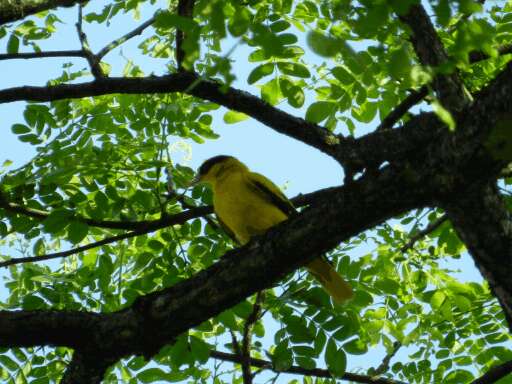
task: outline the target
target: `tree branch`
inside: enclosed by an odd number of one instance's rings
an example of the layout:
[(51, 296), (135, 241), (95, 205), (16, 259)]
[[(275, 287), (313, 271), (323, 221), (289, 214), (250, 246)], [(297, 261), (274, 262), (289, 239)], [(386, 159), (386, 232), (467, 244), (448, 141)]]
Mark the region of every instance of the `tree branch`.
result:
[[(127, 221), (111, 220), (97, 220), (85, 217), (74, 216), (73, 220), (81, 222), (93, 227), (109, 229), (140, 230), (149, 228), (157, 230), (171, 225), (180, 224), (191, 219), (204, 216), (213, 213), (213, 208), (210, 206), (203, 206), (195, 207), (189, 206), (190, 208), (174, 215), (164, 216), (163, 218), (154, 220)], [(49, 212), (43, 211), (36, 209), (30, 208), (14, 203), (7, 202), (1, 198), (0, 192), (0, 207), (6, 211), (20, 214), (40, 220), (44, 220), (49, 216)]]
[[(62, 84), (54, 86), (33, 87), (27, 86), (0, 90), (0, 103), (25, 100), (38, 101), (50, 101), (118, 93), (135, 94), (148, 94), (178, 92), (183, 92), (202, 99), (211, 101), (228, 108), (245, 113), (278, 132), (306, 143), (333, 157), (337, 158), (337, 144), (346, 139), (337, 136), (320, 126), (291, 115), (271, 105), (250, 93), (230, 87), (224, 89), (222, 84), (217, 82), (203, 79), (196, 74), (188, 72), (181, 72), (160, 77), (156, 76), (142, 78), (120, 78), (110, 77), (96, 81), (77, 84)], [(340, 161), (344, 160), (340, 156)]]
[(96, 55), (96, 59), (100, 60), (111, 51), (125, 42), (134, 37), (141, 34), (144, 30), (153, 24), (155, 20), (154, 16), (149, 19), (131, 31), (124, 35), (114, 40), (101, 49)]
[[(449, 62), (448, 56), (439, 38), (431, 21), (422, 5), (412, 5), (407, 13), (400, 16), (401, 20), (407, 24), (412, 31), (411, 40), (420, 62), (424, 65), (436, 68), (448, 64)], [(471, 102), (471, 98), (462, 81), (455, 70), (451, 74), (447, 75), (437, 74), (434, 79), (433, 86), (442, 104), (449, 110), (453, 112), (460, 111)]]
[(109, 366), (116, 362), (106, 359), (98, 358), (98, 351), (93, 350), (87, 351), (75, 350), (73, 357), (64, 374), (60, 384), (101, 384), (103, 381), (105, 373)]
[(261, 303), (264, 297), (264, 292), (260, 290), (256, 295), (255, 301), (252, 312), (246, 320), (244, 326), (242, 338), (242, 342), (240, 354), (241, 360), (243, 379), (243, 384), (252, 384), (253, 376), (251, 369), (251, 358), (250, 351), (251, 353), (252, 332), (254, 325), (258, 320), (261, 313)]
[(445, 214), (427, 225), (424, 229), (418, 232), (414, 235), (410, 237), (409, 241), (400, 249), (403, 254), (413, 247), (416, 242), (437, 229), (441, 225), (448, 220), (448, 216)]
[(83, 50), (69, 50), (65, 51), (56, 51), (34, 52), (28, 52), (8, 54), (0, 54), (0, 60), (19, 59), (45, 58), (54, 57), (80, 57), (85, 58), (86, 56)]
[[(251, 366), (267, 370), (271, 370), (277, 373), (284, 373), (301, 375), (313, 377), (333, 379), (333, 377), (328, 370), (318, 368), (308, 369), (297, 366), (292, 366), (286, 370), (282, 371), (277, 371), (273, 369), (272, 362), (261, 359), (251, 358), (250, 361)], [(339, 379), (362, 384), (407, 384), (403, 382), (385, 378), (350, 373), (346, 373)], [(237, 355), (214, 350), (210, 352), (210, 357), (224, 361), (233, 362), (231, 363), (241, 364), (241, 358)]]
[(160, 220), (156, 220), (143, 225), (139, 222), (140, 227), (134, 231), (106, 238), (102, 240), (66, 251), (43, 255), (10, 259), (2, 262), (0, 262), (0, 268), (23, 263), (36, 262), (69, 256), (94, 248), (129, 238), (149, 233), (172, 225), (181, 224), (193, 218), (202, 216), (211, 210), (211, 207), (205, 206), (178, 213), (178, 214), (164, 218)]
[(92, 73), (95, 79), (100, 79), (105, 77), (100, 65), (100, 61), (98, 57), (94, 55), (90, 48), (87, 37), (82, 28), (82, 6), (83, 5), (79, 4), (78, 11), (78, 20), (76, 24), (76, 27), (80, 43), (86, 59), (88, 62)]
[[(470, 63), (474, 63), (485, 60), (490, 58), (491, 57), (487, 54), (481, 51), (471, 51), (469, 55), (469, 59)], [(507, 44), (509, 45), (504, 45), (497, 48), (498, 52), (498, 55), (502, 55), (511, 54), (512, 52), (512, 44)]]
[(22, 19), (28, 16), (47, 10), (59, 7), (70, 7), (79, 4), (84, 4), (88, 2), (88, 0), (24, 0), (26, 1), (18, 2), (4, 1), (0, 2), (0, 25)]
[(393, 347), (392, 349), (383, 359), (380, 365), (372, 372), (374, 376), (379, 376), (385, 373), (389, 370), (389, 365), (391, 360), (402, 346), (402, 343), (398, 341), (393, 342)]
[(130, 232), (110, 237), (105, 238), (99, 241), (75, 248), (65, 251), (35, 256), (15, 258), (0, 262), (0, 268), (18, 264), (37, 262), (66, 257), (80, 253), (90, 249), (96, 248), (98, 247), (125, 239), (142, 235), (157, 230), (153, 228), (151, 229)]
[(483, 375), (470, 383), (472, 384), (491, 384), (496, 382), (502, 378), (512, 373), (512, 360), (507, 362), (493, 367), (487, 372)]
[[(177, 70), (180, 71), (184, 70), (183, 65), (183, 61), (185, 58), (185, 52), (183, 49), (183, 43), (186, 37), (185, 32), (178, 28), (176, 30), (176, 56)], [(195, 0), (179, 0), (178, 5), (178, 15), (182, 17), (192, 18)]]
[(408, 112), (410, 108), (417, 104), (425, 98), (428, 93), (428, 86), (423, 86), (418, 90), (414, 90), (401, 102), (384, 118), (376, 129), (378, 131), (389, 129), (393, 127), (396, 123), (399, 120)]
[(490, 288), (498, 299), (504, 311), (510, 329), (512, 332), (512, 279), (510, 279), (512, 260), (512, 220), (505, 202), (499, 194), (495, 185), (482, 186), (477, 184), (461, 193), (457, 194), (455, 199), (445, 201), (445, 209), (455, 229), (468, 248), (478, 268), (489, 284)]

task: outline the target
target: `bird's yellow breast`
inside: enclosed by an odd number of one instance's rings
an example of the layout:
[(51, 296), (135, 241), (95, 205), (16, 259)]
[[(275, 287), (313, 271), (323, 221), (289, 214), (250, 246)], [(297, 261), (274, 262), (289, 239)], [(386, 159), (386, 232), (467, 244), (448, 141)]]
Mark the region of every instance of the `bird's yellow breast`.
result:
[(271, 227), (287, 219), (287, 216), (277, 207), (266, 200), (251, 185), (250, 180), (251, 172), (232, 172), (213, 186), (214, 192), (213, 204), (215, 212), (222, 222), (233, 232), (237, 239), (242, 244), (248, 243), (252, 236), (261, 234), (265, 232)]

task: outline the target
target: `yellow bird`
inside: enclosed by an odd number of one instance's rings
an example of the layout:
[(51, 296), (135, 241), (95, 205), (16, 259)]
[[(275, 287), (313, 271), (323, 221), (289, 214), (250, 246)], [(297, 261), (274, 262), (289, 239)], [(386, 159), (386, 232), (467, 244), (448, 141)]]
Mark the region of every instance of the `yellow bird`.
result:
[[(249, 242), (253, 236), (263, 234), (271, 227), (283, 221), (296, 212), (292, 204), (276, 185), (263, 175), (250, 171), (247, 166), (235, 158), (230, 156), (221, 155), (206, 160), (200, 167), (196, 178), (196, 182), (205, 182), (212, 187), (214, 211), (219, 221), (229, 235), (243, 245)], [(336, 271), (326, 259), (318, 257), (306, 265), (307, 270), (316, 278), (325, 290), (333, 299), (335, 303), (341, 304), (352, 298), (353, 294), (351, 287)]]

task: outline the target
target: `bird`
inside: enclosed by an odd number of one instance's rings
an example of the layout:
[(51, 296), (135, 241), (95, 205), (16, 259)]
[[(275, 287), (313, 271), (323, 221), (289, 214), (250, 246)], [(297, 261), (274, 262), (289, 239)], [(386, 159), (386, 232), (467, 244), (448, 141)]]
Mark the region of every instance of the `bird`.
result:
[[(213, 192), (213, 202), (214, 212), (220, 224), (228, 235), (241, 245), (245, 245), (255, 236), (263, 234), (270, 228), (286, 220), (297, 212), (292, 203), (276, 185), (266, 177), (249, 169), (246, 165), (233, 156), (218, 155), (203, 162), (198, 169), (194, 182), (208, 184)], [(325, 257), (318, 257), (305, 266), (330, 296), (336, 304), (342, 304), (350, 300), (353, 296), (352, 288), (337, 272)]]

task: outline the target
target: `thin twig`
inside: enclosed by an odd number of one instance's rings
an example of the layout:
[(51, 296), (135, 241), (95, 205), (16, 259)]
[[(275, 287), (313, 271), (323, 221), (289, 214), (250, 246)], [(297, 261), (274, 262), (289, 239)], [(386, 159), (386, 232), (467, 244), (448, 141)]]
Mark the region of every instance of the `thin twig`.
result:
[(441, 225), (448, 220), (448, 216), (445, 214), (434, 221), (428, 224), (425, 228), (414, 235), (410, 237), (409, 241), (401, 248), (401, 253), (405, 252), (412, 248), (416, 242), (425, 236), (437, 229)]
[(391, 360), (402, 346), (402, 343), (398, 341), (395, 341), (392, 349), (383, 359), (381, 363), (374, 371), (374, 375), (379, 376), (385, 373), (389, 370), (389, 365)]
[(424, 86), (417, 90), (412, 90), (410, 94), (401, 102), (384, 118), (380, 124), (376, 129), (376, 131), (379, 131), (392, 128), (398, 120), (399, 120), (408, 112), (410, 108), (417, 104), (425, 98), (428, 94), (428, 86)]
[(250, 356), (252, 337), (252, 332), (254, 325), (258, 320), (261, 313), (261, 303), (264, 297), (264, 292), (260, 291), (256, 295), (255, 301), (252, 312), (246, 320), (244, 325), (241, 350), (242, 366), (243, 384), (252, 384), (253, 374), (252, 376), (251, 367)]
[(93, 54), (90, 48), (86, 35), (83, 31), (82, 26), (82, 5), (80, 4), (78, 8), (78, 20), (76, 24), (76, 27), (80, 43), (83, 51), (91, 69), (91, 71), (95, 79), (100, 79), (105, 77), (100, 65), (100, 61), (98, 57)]
[[(196, 207), (188, 205), (189, 209), (174, 215), (165, 216), (160, 219), (152, 220), (128, 221), (106, 220), (97, 220), (85, 217), (81, 217), (77, 215), (73, 215), (72, 219), (86, 224), (93, 227), (111, 229), (138, 230), (149, 227), (159, 229), (176, 224), (180, 224), (188, 220), (204, 216), (213, 212), (212, 206), (202, 206)], [(39, 220), (44, 220), (49, 216), (49, 212), (23, 206), (15, 203), (7, 202), (0, 192), (0, 207), (6, 211), (24, 215)]]
[(96, 57), (99, 61), (107, 54), (114, 49), (128, 40), (136, 36), (141, 34), (144, 30), (153, 24), (155, 20), (155, 15), (137, 27), (133, 30), (109, 43), (99, 51), (97, 52)]
[(86, 58), (86, 53), (82, 50), (68, 50), (64, 51), (55, 51), (33, 52), (29, 52), (6, 54), (0, 54), (0, 60), (21, 59), (43, 58), (56, 57), (81, 57)]
[[(297, 366), (292, 366), (284, 371), (278, 371), (273, 368), (272, 362), (261, 359), (254, 358), (250, 358), (250, 362), (251, 366), (267, 370), (271, 370), (277, 373), (284, 373), (295, 374), (313, 377), (333, 379), (333, 377), (327, 369), (322, 369), (318, 368), (308, 369)], [(345, 373), (340, 378), (340, 379), (354, 382), (362, 384), (407, 384), (407, 383), (400, 381), (372, 376), (349, 373)], [(241, 364), (241, 359), (238, 355), (214, 350), (210, 352), (210, 357), (224, 361)]]
[(87, 250), (95, 248), (104, 245), (119, 241), (125, 239), (145, 234), (155, 230), (156, 229), (150, 229), (146, 231), (134, 231), (106, 238), (97, 242), (92, 243), (65, 251), (42, 255), (17, 258), (15, 258), (1, 262), (0, 263), (0, 268), (18, 264), (36, 262), (59, 258), (66, 257), (83, 252)]

